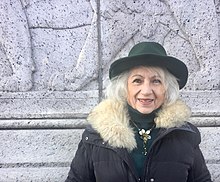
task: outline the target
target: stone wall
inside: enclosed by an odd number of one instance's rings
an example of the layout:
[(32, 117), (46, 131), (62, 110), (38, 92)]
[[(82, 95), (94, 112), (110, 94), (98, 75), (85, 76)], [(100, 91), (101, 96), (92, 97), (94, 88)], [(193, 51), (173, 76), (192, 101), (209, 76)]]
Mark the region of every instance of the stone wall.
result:
[(70, 163), (74, 155), (83, 130), (86, 124), (86, 117), (89, 112), (103, 97), (103, 90), (108, 80), (108, 68), (112, 61), (126, 54), (129, 49), (136, 43), (140, 41), (156, 41), (162, 43), (169, 54), (177, 57), (182, 60), (188, 65), (190, 73), (188, 84), (181, 93), (181, 97), (191, 106), (193, 114), (190, 121), (199, 127), (202, 137), (201, 147), (213, 178), (214, 182), (220, 182), (220, 149), (218, 140), (220, 135), (220, 88), (219, 84), (220, 72), (220, 38), (219, 34), (220, 26), (220, 0), (214, 0), (118, 0), (113, 1), (107, 0), (47, 0), (43, 1), (33, 0), (0, 0), (0, 137), (0, 182), (27, 181), (45, 182), (50, 181), (62, 181), (66, 178)]

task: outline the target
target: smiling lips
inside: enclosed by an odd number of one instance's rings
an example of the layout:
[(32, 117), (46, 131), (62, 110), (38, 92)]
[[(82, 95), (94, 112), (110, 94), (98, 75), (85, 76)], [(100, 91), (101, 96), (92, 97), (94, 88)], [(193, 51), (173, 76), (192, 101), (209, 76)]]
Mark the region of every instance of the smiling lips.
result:
[(143, 105), (149, 105), (155, 100), (153, 99), (138, 99), (139, 102)]

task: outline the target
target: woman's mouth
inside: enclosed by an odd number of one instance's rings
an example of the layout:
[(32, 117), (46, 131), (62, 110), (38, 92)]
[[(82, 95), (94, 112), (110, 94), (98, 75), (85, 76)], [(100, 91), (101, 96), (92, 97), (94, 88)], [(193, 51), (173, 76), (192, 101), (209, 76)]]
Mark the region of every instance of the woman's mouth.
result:
[(155, 99), (138, 99), (139, 102), (144, 105), (148, 105), (152, 103), (154, 100)]

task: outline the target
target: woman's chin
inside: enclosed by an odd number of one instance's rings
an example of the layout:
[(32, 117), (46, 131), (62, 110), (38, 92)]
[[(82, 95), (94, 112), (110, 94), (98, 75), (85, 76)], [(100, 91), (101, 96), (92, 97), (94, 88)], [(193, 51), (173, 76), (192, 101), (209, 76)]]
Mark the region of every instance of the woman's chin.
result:
[(145, 114), (149, 114), (154, 111), (154, 109), (150, 109), (149, 107), (149, 109), (143, 108), (139, 108), (137, 109), (140, 113)]

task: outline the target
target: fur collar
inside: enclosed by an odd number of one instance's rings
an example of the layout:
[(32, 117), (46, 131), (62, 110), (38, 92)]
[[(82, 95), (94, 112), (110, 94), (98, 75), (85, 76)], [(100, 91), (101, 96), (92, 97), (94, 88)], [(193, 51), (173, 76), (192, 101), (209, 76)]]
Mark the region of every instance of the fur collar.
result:
[[(87, 119), (94, 129), (99, 133), (103, 140), (113, 147), (126, 148), (130, 150), (134, 149), (136, 147), (136, 143), (134, 135), (135, 135), (132, 129), (129, 124), (129, 118), (127, 109), (126, 104), (118, 102), (108, 99), (106, 99), (96, 106), (89, 115)], [(178, 127), (184, 124), (186, 120), (188, 120), (191, 114), (189, 107), (182, 101), (178, 100), (173, 104), (169, 106), (163, 106), (155, 119), (156, 127), (159, 128), (165, 128)]]

